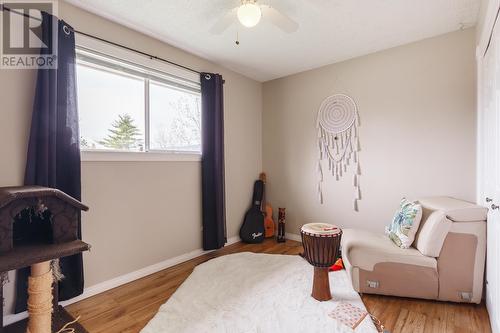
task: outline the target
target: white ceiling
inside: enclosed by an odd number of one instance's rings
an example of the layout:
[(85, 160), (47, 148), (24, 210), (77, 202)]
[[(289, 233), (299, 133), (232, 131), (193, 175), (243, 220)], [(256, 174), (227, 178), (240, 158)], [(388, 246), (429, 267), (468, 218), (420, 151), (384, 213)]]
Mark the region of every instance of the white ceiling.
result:
[[(245, 28), (235, 21), (222, 35), (213, 35), (208, 30), (228, 10), (237, 6), (241, 0), (65, 0), (70, 3), (133, 28), (259, 81), (265, 81), (348, 59), (475, 25), (481, 0), (258, 0), (270, 4), (298, 22), (300, 26), (297, 32), (289, 34), (283, 32), (264, 18), (255, 28)], [(240, 46), (235, 45), (236, 32), (239, 32)]]

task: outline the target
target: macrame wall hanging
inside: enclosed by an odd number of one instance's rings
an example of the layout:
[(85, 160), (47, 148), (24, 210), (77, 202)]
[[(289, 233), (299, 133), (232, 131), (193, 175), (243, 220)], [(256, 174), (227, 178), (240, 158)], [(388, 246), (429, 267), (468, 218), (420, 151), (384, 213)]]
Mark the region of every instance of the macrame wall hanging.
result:
[(359, 126), (359, 117), (356, 104), (352, 98), (343, 94), (335, 94), (326, 98), (322, 103), (319, 109), (317, 119), (319, 156), (318, 165), (318, 194), (320, 203), (323, 204), (323, 182), (325, 175), (322, 164), (322, 160), (328, 160), (328, 171), (338, 180), (346, 174), (348, 168), (352, 163), (354, 172), (353, 179), (354, 192), (353, 205), (354, 210), (358, 212), (358, 202), (361, 198), (359, 179), (360, 175), (359, 154), (360, 149), (358, 128)]

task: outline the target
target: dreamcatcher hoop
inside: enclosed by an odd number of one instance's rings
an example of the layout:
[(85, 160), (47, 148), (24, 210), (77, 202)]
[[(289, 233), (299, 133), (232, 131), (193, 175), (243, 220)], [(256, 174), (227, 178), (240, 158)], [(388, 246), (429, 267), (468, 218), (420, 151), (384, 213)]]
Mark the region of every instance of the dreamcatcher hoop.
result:
[(352, 126), (356, 120), (357, 116), (357, 106), (352, 98), (343, 94), (336, 94), (326, 98), (321, 104), (318, 115), (318, 120), (322, 128), (329, 129), (331, 132), (338, 133), (344, 132)]
[(324, 99), (319, 109), (317, 117), (318, 139), (319, 158), (318, 161), (318, 194), (320, 203), (323, 203), (323, 196), (322, 185), (324, 176), (321, 161), (324, 159), (328, 160), (328, 167), (333, 176), (338, 180), (347, 173), (347, 168), (350, 164), (352, 159), (354, 166), (353, 184), (355, 191), (353, 205), (354, 210), (358, 212), (358, 206), (357, 201), (361, 199), (359, 183), (360, 170), (358, 153), (360, 149), (358, 132), (359, 122), (359, 116), (357, 106), (355, 102), (350, 96), (343, 94), (334, 94)]

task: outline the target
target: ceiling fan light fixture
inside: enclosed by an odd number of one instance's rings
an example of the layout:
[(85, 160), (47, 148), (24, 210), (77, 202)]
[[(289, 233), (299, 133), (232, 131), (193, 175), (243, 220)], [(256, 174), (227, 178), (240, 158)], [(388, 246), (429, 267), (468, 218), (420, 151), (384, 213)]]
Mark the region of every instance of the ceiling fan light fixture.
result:
[(241, 5), (238, 9), (237, 14), (239, 20), (242, 25), (249, 28), (257, 25), (262, 17), (262, 13), (260, 7), (256, 4), (251, 2), (249, 3), (245, 3)]

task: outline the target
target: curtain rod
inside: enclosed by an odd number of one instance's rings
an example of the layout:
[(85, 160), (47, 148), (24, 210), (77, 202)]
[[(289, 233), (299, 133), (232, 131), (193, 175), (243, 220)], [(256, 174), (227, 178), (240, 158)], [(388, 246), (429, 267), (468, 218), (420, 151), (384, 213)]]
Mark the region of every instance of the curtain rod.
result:
[[(150, 54), (115, 42), (107, 40), (103, 38), (94, 35), (79, 31), (75, 29), (72, 29), (73, 32), (94, 39), (107, 43), (111, 45), (119, 47), (142, 55), (148, 57), (153, 60), (161, 61), (178, 67), (192, 72), (194, 73), (201, 74), (201, 72), (192, 68), (183, 65), (160, 57), (156, 56)], [(20, 12), (7, 7), (4, 5), (0, 4), (0, 11), (4, 10), (13, 13), (32, 19), (42, 22), (43, 21), (39, 18), (31, 16), (23, 12)]]

